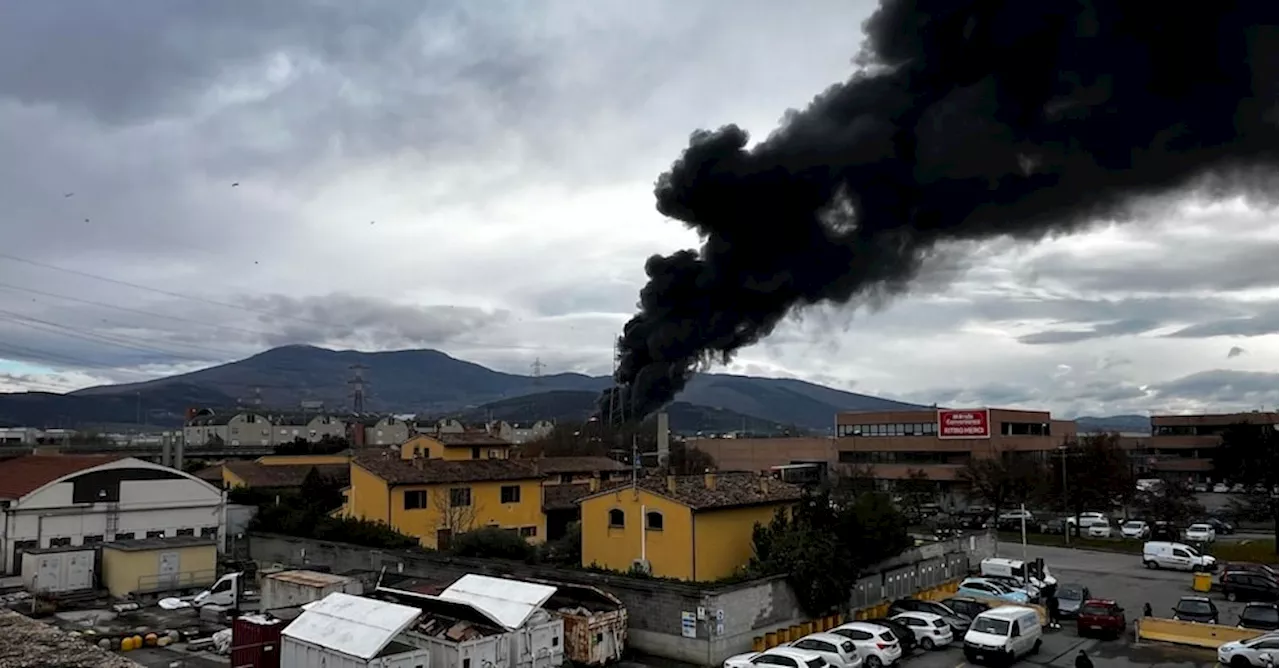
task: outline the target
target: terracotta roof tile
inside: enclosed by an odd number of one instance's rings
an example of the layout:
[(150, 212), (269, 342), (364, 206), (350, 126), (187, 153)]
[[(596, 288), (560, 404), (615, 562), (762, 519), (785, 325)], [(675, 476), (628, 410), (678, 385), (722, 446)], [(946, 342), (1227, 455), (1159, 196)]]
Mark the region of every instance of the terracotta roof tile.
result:
[(300, 487), (307, 476), (314, 467), (321, 476), (328, 477), (343, 485), (348, 484), (350, 479), (349, 466), (344, 464), (311, 464), (265, 465), (250, 461), (230, 461), (223, 464), (225, 468), (244, 481), (251, 488), (271, 488)]
[(433, 438), (448, 446), (482, 446), (486, 445), (499, 446), (508, 446), (512, 443), (498, 437), (491, 435), (486, 432), (443, 432), (436, 434), (429, 434), (429, 438)]
[(4, 462), (0, 469), (0, 498), (17, 499), (59, 478), (84, 470), (123, 459), (124, 457), (113, 455), (29, 455)]
[[(662, 476), (648, 476), (637, 481), (637, 486), (652, 493), (675, 500), (695, 510), (700, 510), (798, 501), (804, 495), (804, 489), (800, 486), (761, 476), (751, 472), (716, 472), (714, 482), (714, 489), (710, 488), (705, 475), (675, 476), (675, 491), (670, 490), (667, 478)], [(616, 491), (632, 484), (628, 481), (613, 481), (602, 485), (602, 491)]]
[(547, 457), (528, 460), (534, 463), (540, 472), (547, 474), (572, 473), (592, 473), (596, 472), (629, 470), (628, 466), (607, 457), (597, 456), (565, 456), (563, 457)]
[(357, 452), (354, 461), (363, 468), (393, 484), (432, 484), (439, 483), (537, 479), (542, 477), (535, 467), (527, 461), (503, 459), (487, 459), (452, 461), (437, 459), (403, 460), (395, 452), (378, 451), (374, 452)]
[(543, 508), (549, 510), (561, 510), (575, 508), (581, 499), (592, 494), (589, 483), (579, 484), (561, 484), (544, 486)]

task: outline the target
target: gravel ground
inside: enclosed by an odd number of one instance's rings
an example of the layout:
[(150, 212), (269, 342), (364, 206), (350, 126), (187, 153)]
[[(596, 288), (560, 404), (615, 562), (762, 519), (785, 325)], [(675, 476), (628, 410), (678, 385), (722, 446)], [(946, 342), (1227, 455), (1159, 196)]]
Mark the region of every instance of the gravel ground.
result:
[(0, 644), (0, 667), (7, 668), (142, 668), (138, 663), (111, 652), (101, 649), (59, 629), (9, 610), (0, 609), (0, 638), (8, 639)]

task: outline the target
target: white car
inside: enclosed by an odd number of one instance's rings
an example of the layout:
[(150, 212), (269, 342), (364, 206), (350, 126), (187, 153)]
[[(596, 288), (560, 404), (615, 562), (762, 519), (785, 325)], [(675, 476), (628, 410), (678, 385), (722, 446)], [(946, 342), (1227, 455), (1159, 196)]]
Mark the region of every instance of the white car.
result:
[(1145, 521), (1137, 520), (1133, 520), (1124, 523), (1121, 527), (1121, 533), (1124, 538), (1139, 539), (1145, 539), (1149, 537), (1151, 533), (1151, 528)]
[(1064, 518), (1064, 523), (1070, 526), (1075, 526), (1078, 521), (1082, 526), (1086, 526), (1092, 521), (1108, 522), (1107, 516), (1102, 512), (1082, 512), (1078, 517), (1074, 515)]
[(1280, 635), (1275, 632), (1269, 632), (1250, 639), (1225, 643), (1218, 648), (1218, 661), (1223, 666), (1230, 666), (1234, 668), (1241, 668), (1248, 666), (1260, 668), (1277, 666), (1278, 657), (1278, 644), (1280, 644)]
[(808, 635), (797, 641), (790, 643), (791, 647), (816, 653), (820, 655), (834, 668), (862, 668), (862, 660), (855, 646), (852, 641), (844, 637), (833, 633), (820, 632)]
[(1228, 485), (1224, 483), (1218, 483), (1213, 486), (1212, 491), (1215, 493), (1228, 493), (1230, 489)]
[(826, 668), (827, 662), (820, 654), (787, 646), (779, 646), (759, 653), (755, 652), (737, 655), (727, 658), (723, 663), (723, 668), (751, 668), (771, 666), (780, 666), (786, 668)]
[(850, 622), (832, 629), (831, 633), (847, 638), (853, 642), (865, 668), (880, 668), (894, 664), (902, 658), (903, 652), (901, 645), (890, 630), (882, 626), (866, 622)]
[(890, 619), (901, 623), (910, 629), (920, 647), (925, 651), (929, 651), (949, 645), (954, 638), (950, 625), (939, 615), (932, 613), (911, 611), (898, 614)]
[(1210, 524), (1191, 524), (1183, 533), (1184, 540), (1188, 542), (1199, 543), (1210, 543), (1215, 541), (1215, 531)]
[(1091, 518), (1081, 518), (1081, 527), (1085, 535), (1090, 538), (1110, 538), (1112, 535), (1112, 528), (1109, 522), (1105, 519)]

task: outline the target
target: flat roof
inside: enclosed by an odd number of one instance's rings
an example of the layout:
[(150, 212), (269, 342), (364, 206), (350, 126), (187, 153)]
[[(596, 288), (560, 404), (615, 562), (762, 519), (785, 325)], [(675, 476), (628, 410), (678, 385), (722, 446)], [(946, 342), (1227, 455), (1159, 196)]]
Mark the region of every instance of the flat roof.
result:
[(216, 546), (216, 541), (211, 538), (195, 536), (182, 536), (182, 537), (148, 538), (123, 540), (100, 543), (100, 547), (124, 551), (142, 551), (158, 549), (167, 549), (203, 546)]

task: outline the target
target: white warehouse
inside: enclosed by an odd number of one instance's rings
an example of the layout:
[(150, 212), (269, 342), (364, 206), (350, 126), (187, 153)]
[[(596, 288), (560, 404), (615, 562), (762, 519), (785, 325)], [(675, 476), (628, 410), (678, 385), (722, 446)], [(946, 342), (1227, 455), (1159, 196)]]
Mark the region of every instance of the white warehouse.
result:
[(20, 567), (23, 549), (89, 545), (117, 540), (182, 536), (202, 536), (217, 539), (221, 545), (225, 524), (225, 504), (222, 490), (187, 473), (134, 458), (109, 455), (31, 455), (0, 462), (0, 572), (15, 574)]

